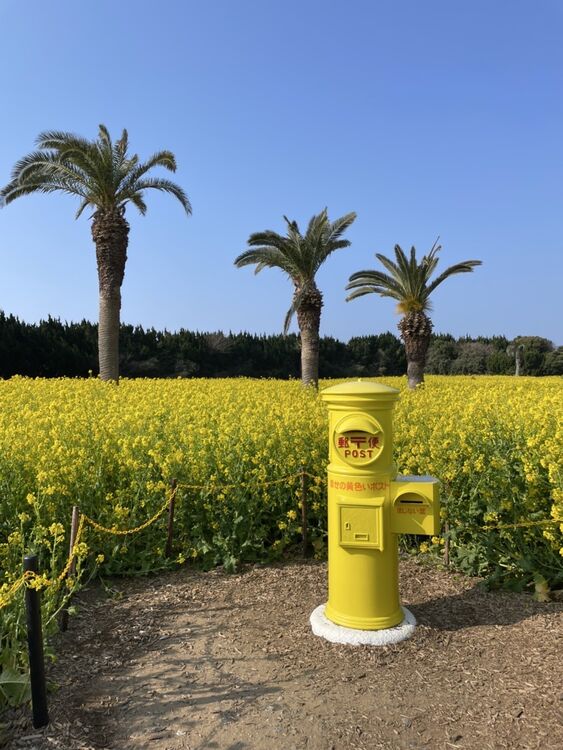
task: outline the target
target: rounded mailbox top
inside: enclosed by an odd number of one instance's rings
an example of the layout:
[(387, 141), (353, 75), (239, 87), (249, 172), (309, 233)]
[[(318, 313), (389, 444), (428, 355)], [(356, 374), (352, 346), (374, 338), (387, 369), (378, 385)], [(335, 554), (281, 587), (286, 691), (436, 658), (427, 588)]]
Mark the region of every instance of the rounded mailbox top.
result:
[(349, 381), (323, 389), (320, 395), (323, 400), (338, 402), (349, 400), (356, 401), (393, 401), (397, 399), (400, 392), (399, 390), (383, 384), (370, 381), (358, 380), (354, 381)]

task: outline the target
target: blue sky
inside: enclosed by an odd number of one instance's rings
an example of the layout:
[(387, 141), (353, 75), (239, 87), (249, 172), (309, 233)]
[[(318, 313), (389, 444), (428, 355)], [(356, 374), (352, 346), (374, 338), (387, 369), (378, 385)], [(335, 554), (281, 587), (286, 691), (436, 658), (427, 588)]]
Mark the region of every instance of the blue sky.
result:
[[(439, 269), (464, 259), (479, 258), (485, 264), (470, 275), (453, 277), (434, 293), (434, 330), (462, 335), (542, 335), (561, 345), (563, 248), (563, 4), (558, 0), (349, 0), (345, 3), (328, 0), (159, 0), (96, 0), (95, 4), (61, 0), (54, 4), (0, 0), (0, 56), (2, 75), (2, 136), (0, 140), (0, 183), (6, 183), (15, 160), (32, 150), (37, 133), (47, 129), (70, 130), (93, 139), (101, 121), (116, 135), (126, 126), (132, 147), (142, 158), (163, 147), (175, 152), (179, 167), (175, 177), (193, 201), (193, 216), (187, 219), (177, 201), (155, 193), (146, 197), (150, 209), (144, 219), (129, 209), (130, 241), (123, 295), (122, 320), (167, 329), (280, 332), (291, 297), (291, 284), (280, 272), (233, 268), (233, 259), (244, 250), (249, 233), (265, 229), (284, 232), (283, 213), (305, 224), (326, 205), (332, 219), (354, 209), (359, 216), (347, 235), (353, 244), (331, 256), (317, 278), (325, 297), (321, 333), (342, 338), (397, 329), (393, 302), (373, 295), (346, 304), (344, 287), (351, 272), (378, 266), (373, 253), (392, 254), (394, 245), (426, 251), (439, 234), (443, 247)], [(0, 211), (0, 308), (31, 322), (50, 315), (66, 320), (97, 319), (97, 275), (87, 213), (75, 222), (76, 201), (66, 196), (25, 197)]]

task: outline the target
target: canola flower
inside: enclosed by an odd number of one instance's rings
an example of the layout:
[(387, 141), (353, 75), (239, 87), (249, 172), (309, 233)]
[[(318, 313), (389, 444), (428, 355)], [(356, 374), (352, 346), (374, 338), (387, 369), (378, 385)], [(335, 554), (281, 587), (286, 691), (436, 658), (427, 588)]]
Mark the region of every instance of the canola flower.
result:
[[(0, 573), (7, 580), (19, 566), (20, 554), (32, 534), (35, 543), (55, 544), (63, 556), (71, 506), (77, 503), (84, 513), (111, 528), (126, 528), (142, 523), (161, 505), (172, 478), (179, 482), (180, 548), (185, 540), (190, 555), (212, 564), (223, 561), (213, 548), (214, 540), (237, 557), (244, 542), (261, 557), (275, 539), (275, 529), (288, 532), (276, 540), (288, 545), (299, 521), (299, 479), (266, 487), (258, 485), (305, 469), (321, 479), (311, 483), (313, 520), (321, 530), (326, 506), (322, 484), (327, 462), (326, 409), (313, 391), (301, 388), (298, 382), (235, 380), (124, 380), (118, 388), (90, 379), (33, 380), (18, 377), (0, 383), (0, 531)], [(395, 412), (395, 458), (401, 473), (432, 474), (443, 482), (444, 513), (452, 524), (481, 525), (548, 519), (562, 522), (543, 527), (541, 535), (558, 554), (563, 540), (563, 493), (561, 475), (563, 392), (559, 378), (459, 377), (428, 377), (426, 387), (408, 392), (401, 377), (382, 380), (403, 390)], [(143, 538), (142, 551), (134, 540), (116, 555), (112, 540), (96, 540), (97, 550), (117, 570), (127, 570), (152, 552)], [(229, 540), (238, 525), (238, 540)]]
[[(221, 563), (232, 569), (241, 561), (274, 559), (299, 540), (301, 517), (301, 467), (308, 471), (308, 525), (314, 550), (321, 556), (326, 545), (327, 411), (317, 394), (294, 381), (236, 379), (214, 380), (122, 380), (119, 387), (93, 379), (14, 379), (0, 382), (0, 602), (19, 580), (22, 556), (33, 549), (40, 555), (45, 607), (51, 615), (60, 604), (61, 586), (45, 583), (56, 579), (67, 559), (70, 514), (73, 505), (105, 527), (122, 530), (142, 525), (161, 508), (173, 478), (177, 480), (174, 562), (163, 558), (165, 522), (159, 520), (136, 535), (116, 537), (87, 528), (77, 549), (82, 567), (98, 565), (110, 573), (142, 572), (189, 560), (209, 567)], [(442, 481), (442, 509), (452, 563), (468, 573), (487, 575), (494, 582), (529, 582), (538, 574), (552, 585), (563, 584), (562, 382), (560, 378), (462, 377), (429, 376), (424, 387), (409, 392), (403, 378), (377, 379), (402, 390), (394, 418), (395, 459), (401, 474), (432, 474)], [(0, 610), (1, 645), (16, 649), (21, 632), (21, 597), (18, 589), (12, 603)], [(412, 545), (428, 555), (444, 555), (444, 535)]]

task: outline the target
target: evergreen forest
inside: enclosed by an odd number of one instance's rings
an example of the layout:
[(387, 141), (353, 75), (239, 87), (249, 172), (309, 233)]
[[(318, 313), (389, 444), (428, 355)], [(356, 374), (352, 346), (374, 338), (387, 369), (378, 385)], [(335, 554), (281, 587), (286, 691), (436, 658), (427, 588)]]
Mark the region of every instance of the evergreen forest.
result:
[[(120, 330), (120, 370), (124, 377), (247, 377), (288, 379), (300, 377), (300, 340), (298, 335), (260, 335), (248, 333), (194, 332), (183, 329), (173, 332), (122, 324)], [(66, 323), (52, 317), (31, 325), (0, 311), (0, 377), (7, 378), (16, 375), (32, 377), (84, 377), (98, 374), (97, 325), (87, 321)], [(512, 340), (502, 336), (457, 339), (447, 334), (432, 335), (425, 372), (432, 374), (515, 374), (517, 357), (520, 375), (563, 375), (563, 347), (555, 347), (551, 341), (537, 336), (522, 336)], [(319, 374), (322, 378), (391, 376), (405, 374), (407, 366), (403, 344), (395, 334), (388, 332), (353, 338), (346, 343), (327, 336), (320, 338)]]

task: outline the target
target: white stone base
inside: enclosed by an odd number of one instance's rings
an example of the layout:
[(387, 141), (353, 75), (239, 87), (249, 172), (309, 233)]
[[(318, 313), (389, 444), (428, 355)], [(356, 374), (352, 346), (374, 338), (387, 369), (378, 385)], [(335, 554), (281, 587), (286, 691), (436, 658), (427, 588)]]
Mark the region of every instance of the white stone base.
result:
[(406, 608), (402, 607), (405, 617), (401, 623), (394, 627), (377, 630), (359, 630), (338, 625), (329, 620), (325, 615), (325, 608), (326, 604), (322, 604), (314, 610), (310, 617), (311, 626), (314, 634), (333, 643), (356, 645), (384, 646), (397, 643), (410, 637), (414, 632), (416, 625), (416, 620), (413, 614)]

